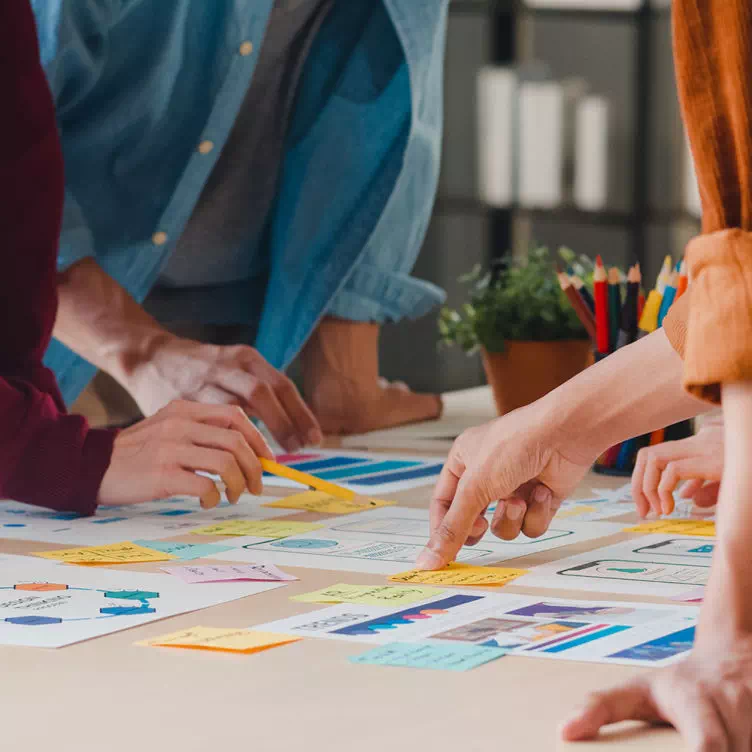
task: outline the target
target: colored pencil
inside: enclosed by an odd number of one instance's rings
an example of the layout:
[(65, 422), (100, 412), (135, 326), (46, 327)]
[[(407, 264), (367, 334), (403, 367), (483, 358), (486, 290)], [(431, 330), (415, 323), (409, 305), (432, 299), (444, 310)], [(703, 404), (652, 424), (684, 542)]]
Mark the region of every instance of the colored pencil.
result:
[(609, 319), (609, 338), (611, 351), (616, 350), (619, 334), (620, 318), (622, 304), (621, 297), (621, 274), (617, 267), (610, 267), (608, 274)]
[(627, 345), (635, 341), (637, 337), (638, 321), (638, 303), (640, 283), (641, 276), (639, 270), (639, 265), (630, 268), (627, 278), (627, 290), (625, 300), (621, 311), (620, 328), (616, 348), (618, 349)]
[(677, 284), (675, 300), (677, 300), (686, 292), (688, 285), (688, 277), (686, 265), (686, 260), (682, 260)]
[(665, 429), (658, 429), (653, 431), (650, 437), (650, 443), (649, 441), (650, 446), (658, 444), (663, 443), (665, 434)]
[(663, 295), (657, 322), (659, 327), (663, 326), (663, 321), (675, 299), (677, 290), (678, 276), (677, 272), (673, 271), (670, 275)]
[(673, 270), (673, 264), (671, 255), (666, 255), (658, 278), (660, 281), (661, 277), (667, 281), (670, 275)]
[(597, 351), (604, 356), (610, 352), (609, 340), (609, 323), (608, 292), (607, 273), (602, 261), (600, 254), (596, 260), (596, 265), (594, 271), (594, 292), (596, 327), (596, 343)]
[(264, 458), (260, 458), (260, 464), (265, 471), (273, 475), (291, 480), (314, 489), (328, 493), (333, 496), (347, 500), (355, 500), (360, 496), (353, 491), (308, 474), (280, 464)]
[(580, 295), (591, 312), (594, 313), (595, 309), (594, 299), (584, 282), (578, 275), (569, 275), (573, 285)]
[(595, 318), (578, 292), (575, 288), (567, 274), (560, 271), (557, 275), (561, 289), (565, 294), (583, 326), (592, 340), (596, 341), (596, 327)]

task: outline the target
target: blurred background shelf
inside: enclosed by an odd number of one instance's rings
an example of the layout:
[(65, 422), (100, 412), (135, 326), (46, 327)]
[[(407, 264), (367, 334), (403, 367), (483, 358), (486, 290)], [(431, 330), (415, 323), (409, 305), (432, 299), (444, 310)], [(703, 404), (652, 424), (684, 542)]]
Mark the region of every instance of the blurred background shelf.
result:
[[(415, 273), (446, 288), (450, 305), (457, 306), (465, 298), (456, 278), (478, 263), (486, 265), (496, 256), (519, 251), (534, 242), (555, 248), (562, 245), (592, 256), (601, 253), (607, 263), (625, 266), (639, 260), (649, 281), (655, 277), (665, 254), (680, 256), (688, 239), (699, 230), (699, 220), (685, 209), (686, 149), (675, 89), (671, 49), (671, 23), (669, 2), (645, 3), (631, 10), (592, 8), (532, 7), (518, 0), (454, 0), (450, 3), (445, 82), (445, 126), (442, 173), (434, 217)], [(521, 65), (544, 61), (553, 80), (580, 78), (588, 82), (590, 92), (608, 99), (610, 114), (608, 202), (602, 211), (592, 212), (564, 206), (549, 211), (519, 207), (491, 208), (482, 201), (479, 190), (477, 78), (480, 70), (489, 65)], [(412, 353), (406, 379), (414, 388), (437, 391), (466, 388), (483, 382), (479, 359), (437, 347), (435, 316), (397, 327), (385, 327), (382, 343), (383, 371), (392, 378), (405, 371), (404, 352)]]

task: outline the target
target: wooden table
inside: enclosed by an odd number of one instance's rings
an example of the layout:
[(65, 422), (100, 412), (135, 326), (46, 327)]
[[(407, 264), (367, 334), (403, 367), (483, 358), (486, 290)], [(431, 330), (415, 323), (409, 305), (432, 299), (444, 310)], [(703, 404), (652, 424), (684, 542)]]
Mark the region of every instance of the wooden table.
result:
[[(625, 679), (644, 669), (509, 657), (463, 674), (351, 665), (346, 658), (365, 651), (365, 645), (312, 639), (249, 656), (139, 647), (134, 642), (191, 626), (247, 627), (320, 607), (290, 601), (290, 596), (338, 582), (384, 583), (381, 576), (284, 567), (302, 579), (289, 586), (193, 614), (187, 614), (57, 650), (0, 647), (0, 696), (2, 749), (11, 752), (148, 752), (192, 752), (249, 750), (253, 752), (378, 752), (418, 750), (434, 752), (540, 752), (571, 747), (558, 741), (556, 727), (590, 692)], [(626, 723), (582, 748), (595, 752), (627, 749), (669, 752), (683, 748), (679, 737), (671, 729), (644, 729)], [(445, 424), (450, 433), (463, 427), (463, 400), (474, 423), (493, 414), (488, 393), (475, 390), (452, 398)], [(515, 564), (543, 563), (619, 540), (619, 535), (608, 539), (518, 559)], [(427, 506), (430, 487), (394, 496), (407, 506)], [(23, 553), (39, 549), (38, 543), (0, 541), (0, 552)], [(622, 481), (590, 477), (580, 491), (586, 496), (592, 485), (617, 487)], [(561, 591), (548, 591), (546, 595), (579, 596)], [(302, 514), (291, 519), (317, 519), (316, 515)], [(139, 565), (145, 570), (155, 570), (155, 565)], [(400, 443), (398, 430), (392, 448)], [(510, 586), (508, 592), (527, 592)]]

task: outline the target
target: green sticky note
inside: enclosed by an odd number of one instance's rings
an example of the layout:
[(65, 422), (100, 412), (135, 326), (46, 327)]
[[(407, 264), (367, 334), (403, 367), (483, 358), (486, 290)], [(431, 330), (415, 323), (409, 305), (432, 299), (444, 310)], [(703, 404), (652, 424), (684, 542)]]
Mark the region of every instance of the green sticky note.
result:
[(391, 643), (350, 658), (351, 662), (361, 664), (455, 671), (460, 672), (469, 670), (499, 658), (506, 654), (505, 649), (463, 644), (445, 645), (415, 643)]

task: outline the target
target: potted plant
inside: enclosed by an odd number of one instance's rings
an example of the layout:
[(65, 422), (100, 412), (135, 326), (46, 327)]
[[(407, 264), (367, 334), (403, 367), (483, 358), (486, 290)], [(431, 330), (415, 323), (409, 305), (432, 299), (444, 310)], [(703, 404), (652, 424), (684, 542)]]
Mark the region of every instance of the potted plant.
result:
[[(460, 346), (467, 354), (480, 350), (488, 382), (491, 386), (499, 414), (503, 414), (534, 401), (555, 388), (585, 368), (591, 360), (591, 345), (586, 332), (559, 285), (553, 261), (546, 247), (529, 250), (526, 258), (509, 263), (482, 275), (479, 266), (459, 281), (470, 284), (469, 301), (458, 310), (443, 308), (438, 319), (442, 343)], [(591, 266), (585, 257), (575, 260), (573, 252), (563, 249), (559, 253), (567, 265), (575, 264), (580, 271)]]

